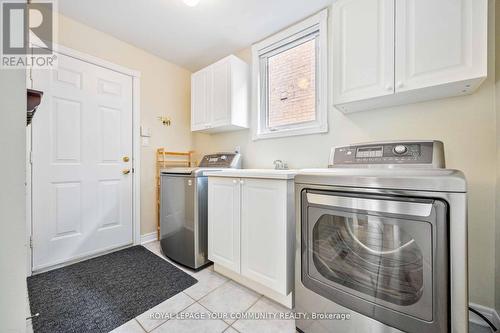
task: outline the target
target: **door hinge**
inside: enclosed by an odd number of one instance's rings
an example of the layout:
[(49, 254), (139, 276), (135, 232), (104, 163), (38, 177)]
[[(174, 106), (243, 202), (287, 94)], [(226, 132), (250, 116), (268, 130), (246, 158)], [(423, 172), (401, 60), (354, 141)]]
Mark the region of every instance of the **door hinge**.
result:
[(32, 164), (33, 164), (33, 154), (31, 150), (29, 153), (29, 163)]
[(30, 248), (33, 249), (33, 240), (32, 236), (30, 236), (29, 243)]
[(32, 88), (33, 90), (33, 68), (31, 67), (29, 67), (27, 73), (27, 79), (29, 82), (29, 88)]

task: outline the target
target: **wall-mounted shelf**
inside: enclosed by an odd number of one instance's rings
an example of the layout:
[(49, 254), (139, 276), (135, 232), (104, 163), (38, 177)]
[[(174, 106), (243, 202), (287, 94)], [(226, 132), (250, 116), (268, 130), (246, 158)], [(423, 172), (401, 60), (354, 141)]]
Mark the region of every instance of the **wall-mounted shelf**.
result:
[(38, 106), (40, 105), (43, 94), (43, 92), (36, 90), (31, 89), (27, 89), (27, 125), (30, 125), (35, 113)]

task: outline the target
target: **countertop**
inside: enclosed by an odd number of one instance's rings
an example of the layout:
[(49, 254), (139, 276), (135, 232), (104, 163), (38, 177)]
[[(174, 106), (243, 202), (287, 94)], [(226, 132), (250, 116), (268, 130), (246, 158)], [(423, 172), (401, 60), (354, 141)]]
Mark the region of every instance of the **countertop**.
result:
[(219, 177), (242, 178), (247, 178), (270, 179), (277, 179), (290, 180), (294, 178), (298, 170), (286, 170), (264, 169), (228, 169), (226, 170), (216, 171), (210, 172), (206, 172), (205, 175), (209, 177)]

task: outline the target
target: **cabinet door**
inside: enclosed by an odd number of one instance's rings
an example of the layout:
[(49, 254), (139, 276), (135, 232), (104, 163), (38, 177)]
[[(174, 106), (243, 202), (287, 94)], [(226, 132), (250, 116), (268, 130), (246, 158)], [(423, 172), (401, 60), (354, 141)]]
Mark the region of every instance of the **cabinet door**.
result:
[(333, 46), (334, 66), (333, 76), (334, 84), (334, 104), (340, 104), (394, 94), (394, 0), (340, 0), (333, 5)]
[(230, 59), (226, 58), (212, 65), (212, 71), (211, 92), (212, 96), (211, 115), (211, 126), (216, 127), (230, 125), (231, 123), (231, 106), (230, 102), (231, 94), (231, 66)]
[(486, 76), (487, 24), (487, 0), (396, 0), (396, 91), (398, 92), (440, 85), (462, 80)]
[(194, 131), (202, 130), (208, 128), (209, 124), (209, 102), (210, 104), (209, 88), (211, 75), (209, 70), (205, 69), (193, 74), (191, 78), (191, 130)]
[(277, 180), (243, 179), (241, 189), (241, 238), (241, 274), (274, 290), (284, 295), (288, 294), (286, 279), (286, 241), (287, 195), (287, 181)]
[(240, 273), (240, 188), (239, 179), (210, 177), (208, 184), (208, 256), (210, 260), (235, 272)]

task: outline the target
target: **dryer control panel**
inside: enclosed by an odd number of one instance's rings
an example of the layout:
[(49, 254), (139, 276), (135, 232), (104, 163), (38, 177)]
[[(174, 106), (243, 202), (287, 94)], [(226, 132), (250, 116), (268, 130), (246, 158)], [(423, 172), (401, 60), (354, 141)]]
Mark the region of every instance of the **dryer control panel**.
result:
[(348, 167), (352, 166), (359, 167), (395, 167), (399, 166), (414, 167), (445, 168), (443, 144), (441, 141), (392, 141), (390, 142), (377, 142), (361, 144), (332, 148), (330, 159), (329, 167)]

